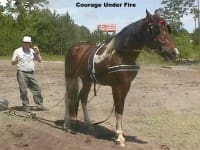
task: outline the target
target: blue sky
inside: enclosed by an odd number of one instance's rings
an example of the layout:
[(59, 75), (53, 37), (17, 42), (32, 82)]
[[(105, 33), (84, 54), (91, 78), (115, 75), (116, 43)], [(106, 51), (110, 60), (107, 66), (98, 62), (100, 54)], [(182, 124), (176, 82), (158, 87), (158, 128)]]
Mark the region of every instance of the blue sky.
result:
[[(161, 0), (49, 0), (50, 4), (46, 7), (49, 7), (52, 11), (56, 10), (57, 13), (62, 14), (68, 12), (73, 19), (76, 24), (85, 26), (91, 31), (95, 30), (96, 29), (98, 24), (116, 24), (117, 28), (117, 32), (118, 32), (124, 27), (131, 23), (136, 21), (146, 16), (145, 11), (148, 8), (149, 12), (154, 13), (155, 9), (162, 7), (161, 2)], [(79, 8), (81, 7), (76, 7), (76, 2), (85, 3), (99, 3), (103, 4), (104, 2), (113, 3), (121, 3), (123, 4), (125, 2), (132, 3), (136, 4), (136, 7), (124, 7), (124, 6), (116, 8), (107, 8), (103, 6), (99, 8), (85, 7)], [(185, 28), (190, 32), (192, 32), (194, 28), (194, 21), (192, 16), (191, 15), (189, 16), (185, 16), (182, 20), (184, 27)], [(1, 0), (1, 3), (4, 3), (8, 0)]]
[[(70, 16), (71, 16), (76, 24), (85, 26), (92, 31), (97, 28), (98, 23), (99, 24), (116, 24), (117, 28), (117, 32), (121, 30), (122, 28), (131, 23), (145, 17), (146, 15), (145, 10), (148, 9), (150, 13), (154, 13), (155, 9), (162, 7), (161, 2), (161, 0), (49, 0), (50, 3), (49, 3), (48, 7), (52, 10), (56, 10), (56, 12), (61, 14), (64, 13), (69, 12)], [(122, 3), (126, 2), (136, 4), (136, 7), (124, 7), (122, 4), (122, 7), (115, 7), (109, 8), (102, 6), (98, 8), (86, 7), (77, 7), (76, 4), (77, 2), (84, 3), (100, 3), (103, 5), (104, 2), (113, 3)], [(185, 28), (190, 32), (192, 32), (194, 28), (194, 21), (192, 16), (185, 16), (182, 20), (184, 24), (184, 28)]]

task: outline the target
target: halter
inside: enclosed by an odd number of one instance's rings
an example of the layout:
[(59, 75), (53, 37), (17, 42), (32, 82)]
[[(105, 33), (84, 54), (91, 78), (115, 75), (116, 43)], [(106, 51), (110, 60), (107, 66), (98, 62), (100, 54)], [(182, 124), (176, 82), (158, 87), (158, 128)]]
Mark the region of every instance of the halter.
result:
[[(169, 29), (169, 25), (168, 27), (165, 21), (166, 20), (160, 20), (158, 24), (153, 24), (151, 21), (150, 23), (148, 19), (147, 22), (148, 23), (147, 26), (148, 24), (147, 31), (147, 32), (151, 32), (154, 36), (160, 33), (160, 26), (167, 26), (168, 30)], [(158, 29), (156, 27), (157, 25)]]
[(150, 37), (151, 35), (154, 41), (153, 43), (152, 43), (155, 48), (158, 48), (162, 42), (164, 43), (164, 41), (159, 41), (156, 39), (156, 36), (160, 34), (161, 33), (161, 29), (162, 27), (166, 27), (167, 28), (169, 33), (171, 33), (171, 29), (169, 25), (169, 23), (168, 25), (164, 19), (159, 20), (158, 24), (155, 24), (151, 22), (147, 19), (146, 22), (147, 20), (147, 27), (146, 32), (150, 34)]

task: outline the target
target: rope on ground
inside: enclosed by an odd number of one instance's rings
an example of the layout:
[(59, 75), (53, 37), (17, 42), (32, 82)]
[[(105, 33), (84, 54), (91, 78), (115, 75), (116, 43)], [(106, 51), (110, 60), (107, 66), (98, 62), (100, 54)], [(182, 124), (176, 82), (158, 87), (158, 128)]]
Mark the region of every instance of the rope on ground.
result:
[(111, 112), (106, 119), (103, 120), (98, 122), (93, 123), (92, 126), (93, 126), (104, 123), (104, 122), (108, 121), (112, 114), (114, 110), (114, 105), (113, 103), (113, 107)]
[(25, 112), (24, 112), (20, 114), (18, 113), (19, 112), (9, 107), (4, 105), (5, 104), (0, 104), (0, 106), (4, 107), (5, 108), (7, 109), (4, 111), (3, 110), (4, 113), (12, 116), (16, 116), (21, 118), (35, 120), (48, 125), (52, 127), (57, 128), (63, 130), (65, 129), (62, 127), (60, 127), (56, 125), (54, 125), (55, 121), (54, 121), (47, 119), (39, 117), (34, 113), (30, 112), (29, 113)]

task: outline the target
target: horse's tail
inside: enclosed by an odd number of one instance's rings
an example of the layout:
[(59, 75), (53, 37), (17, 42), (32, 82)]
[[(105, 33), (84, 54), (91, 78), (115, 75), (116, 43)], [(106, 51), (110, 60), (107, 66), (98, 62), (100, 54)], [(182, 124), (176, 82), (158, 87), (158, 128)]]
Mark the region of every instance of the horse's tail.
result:
[(72, 55), (72, 49), (68, 51), (68, 52), (65, 56), (65, 78), (66, 90), (65, 97), (66, 113), (70, 113), (65, 115), (69, 116), (70, 114), (70, 118), (75, 118), (77, 117), (79, 101), (78, 94), (79, 94), (79, 90), (78, 77), (75, 73), (76, 69), (74, 66), (74, 61)]

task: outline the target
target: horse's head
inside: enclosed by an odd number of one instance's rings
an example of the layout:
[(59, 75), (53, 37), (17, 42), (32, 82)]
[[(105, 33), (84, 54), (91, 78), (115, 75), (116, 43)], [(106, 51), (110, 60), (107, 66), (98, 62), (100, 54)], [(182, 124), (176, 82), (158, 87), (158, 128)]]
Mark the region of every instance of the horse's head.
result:
[(167, 60), (172, 60), (176, 59), (179, 54), (179, 52), (169, 33), (171, 32), (170, 26), (166, 23), (166, 21), (157, 14), (151, 15), (146, 9), (146, 34), (147, 46), (153, 49), (156, 49), (156, 53), (157, 52)]

